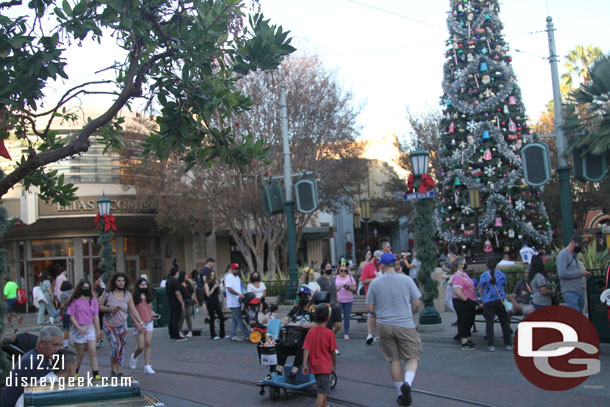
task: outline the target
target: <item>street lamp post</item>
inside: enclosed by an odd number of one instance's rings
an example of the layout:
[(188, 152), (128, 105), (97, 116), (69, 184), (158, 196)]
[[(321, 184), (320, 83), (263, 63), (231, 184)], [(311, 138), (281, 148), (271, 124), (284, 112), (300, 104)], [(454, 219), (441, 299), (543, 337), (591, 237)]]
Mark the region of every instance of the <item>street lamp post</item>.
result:
[[(432, 280), (432, 273), (436, 265), (437, 253), (437, 248), (434, 241), (435, 229), (433, 223), (429, 220), (433, 219), (434, 205), (433, 199), (417, 199), (414, 203), (415, 214), (414, 217), (415, 241), (421, 265), (418, 275), (418, 280), (424, 284), (424, 292), (423, 296), (424, 308), (420, 316), (420, 327), (432, 329), (441, 326), (442, 321), (440, 315), (434, 306), (434, 299), (438, 294), (438, 284)], [(422, 176), (427, 173), (429, 161), (429, 154), (421, 148), (417, 148), (410, 156), (413, 172), (417, 182), (421, 183)]]
[(117, 231), (115, 224), (115, 217), (110, 213), (111, 207), (111, 200), (104, 195), (97, 201), (98, 213), (95, 218), (95, 225), (100, 235), (98, 238), (97, 243), (101, 248), (99, 253), (100, 259), (99, 267), (104, 271), (101, 277), (103, 282), (106, 283), (115, 270), (115, 259), (114, 259), (112, 242), (114, 235), (113, 231)]
[(361, 217), (365, 224), (365, 242), (366, 240), (365, 248), (370, 247), (369, 240), (369, 231), (368, 222), (371, 218), (370, 199), (367, 198), (363, 198), (360, 203), (361, 207)]

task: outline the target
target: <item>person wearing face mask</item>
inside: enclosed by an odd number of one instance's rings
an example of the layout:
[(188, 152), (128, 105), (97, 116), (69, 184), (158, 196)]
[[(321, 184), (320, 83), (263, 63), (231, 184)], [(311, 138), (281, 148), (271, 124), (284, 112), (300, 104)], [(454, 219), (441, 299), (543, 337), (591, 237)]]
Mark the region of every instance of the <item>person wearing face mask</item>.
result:
[[(332, 307), (335, 307), (337, 303), (336, 287), (335, 282), (335, 278), (332, 274), (332, 265), (328, 261), (324, 260), (321, 267), (321, 276), (317, 279), (317, 283), (318, 283), (322, 291), (330, 292), (330, 303)], [(343, 258), (341, 265), (345, 264), (345, 267), (348, 267), (346, 262)]]
[(591, 275), (579, 262), (577, 257), (585, 245), (583, 238), (579, 235), (575, 235), (571, 237), (570, 242), (567, 247), (560, 251), (557, 257), (556, 262), (557, 271), (560, 282), (562, 295), (566, 303), (566, 305), (582, 313), (584, 308), (585, 288), (582, 277)]
[(91, 284), (87, 281), (83, 279), (77, 285), (67, 302), (67, 310), (66, 314), (69, 315), (71, 323), (71, 336), (76, 348), (76, 373), (78, 375), (86, 347), (89, 357), (94, 379), (100, 379), (97, 354), (96, 351), (97, 339), (100, 335), (100, 325), (98, 307), (98, 302), (93, 298)]

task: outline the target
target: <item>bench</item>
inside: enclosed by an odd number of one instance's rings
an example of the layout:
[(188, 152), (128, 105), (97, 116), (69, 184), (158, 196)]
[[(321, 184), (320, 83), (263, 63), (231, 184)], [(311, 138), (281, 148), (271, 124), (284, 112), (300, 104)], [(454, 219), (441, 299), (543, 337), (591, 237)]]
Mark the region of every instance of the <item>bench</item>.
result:
[(350, 315), (350, 319), (354, 319), (358, 322), (366, 322), (367, 317), (366, 304), (366, 296), (354, 296), (351, 313)]

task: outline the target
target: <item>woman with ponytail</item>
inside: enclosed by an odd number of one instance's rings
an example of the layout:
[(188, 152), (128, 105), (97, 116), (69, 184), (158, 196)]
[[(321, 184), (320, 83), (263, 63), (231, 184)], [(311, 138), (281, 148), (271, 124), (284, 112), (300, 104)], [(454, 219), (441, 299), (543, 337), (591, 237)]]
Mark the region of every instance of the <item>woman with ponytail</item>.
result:
[(495, 351), (494, 342), (494, 324), (496, 315), (500, 322), (503, 334), (506, 350), (512, 350), (512, 345), (510, 327), (507, 313), (504, 306), (506, 280), (506, 276), (502, 271), (496, 270), (497, 261), (494, 257), (489, 257), (486, 264), (488, 270), (480, 276), (480, 285), (482, 292), (483, 311), (486, 322), (486, 331), (488, 347), (488, 351)]

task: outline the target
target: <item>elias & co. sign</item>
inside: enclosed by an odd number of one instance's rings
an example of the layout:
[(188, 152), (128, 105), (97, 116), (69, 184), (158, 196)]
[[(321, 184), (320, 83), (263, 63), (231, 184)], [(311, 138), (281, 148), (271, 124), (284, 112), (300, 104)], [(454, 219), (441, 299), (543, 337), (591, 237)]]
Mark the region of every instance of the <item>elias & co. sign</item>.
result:
[[(94, 215), (98, 212), (97, 205), (97, 201), (100, 197), (79, 197), (77, 200), (66, 206), (57, 204), (47, 203), (39, 199), (39, 217), (54, 217), (72, 215), (83, 215), (90, 214)], [(116, 214), (126, 214), (151, 213), (155, 211), (151, 203), (138, 201), (134, 197), (128, 196), (120, 196), (116, 197), (109, 197), (111, 200), (111, 213)]]

